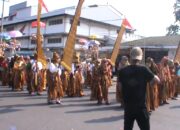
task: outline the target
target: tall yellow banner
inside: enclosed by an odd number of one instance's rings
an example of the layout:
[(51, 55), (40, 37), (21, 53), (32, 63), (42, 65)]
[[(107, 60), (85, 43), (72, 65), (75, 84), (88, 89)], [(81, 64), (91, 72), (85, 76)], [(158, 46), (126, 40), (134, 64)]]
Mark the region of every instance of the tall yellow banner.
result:
[(38, 5), (37, 20), (37, 60), (41, 62), (43, 65), (44, 66), (46, 66), (46, 60), (43, 50), (42, 46), (43, 40), (42, 33), (41, 35), (41, 31), (40, 28), (41, 30), (40, 22), (41, 14), (42, 6), (40, 2), (38, 0)]
[(131, 29), (132, 29), (132, 28), (128, 21), (126, 20), (128, 19), (123, 19), (120, 31), (119, 32), (116, 40), (113, 48), (112, 54), (110, 59), (112, 63), (112, 65), (115, 65), (116, 59), (118, 55), (119, 51), (122, 38), (126, 28)]
[(175, 58), (174, 56), (174, 61), (176, 61), (180, 62), (180, 40), (178, 46), (178, 47), (176, 51)]
[(78, 24), (81, 12), (81, 10), (84, 0), (79, 0), (78, 6), (77, 6), (75, 14), (73, 20), (70, 30), (69, 35), (68, 35), (64, 50), (64, 52), (61, 64), (69, 71), (71, 71), (73, 56), (75, 43), (76, 37), (77, 26)]

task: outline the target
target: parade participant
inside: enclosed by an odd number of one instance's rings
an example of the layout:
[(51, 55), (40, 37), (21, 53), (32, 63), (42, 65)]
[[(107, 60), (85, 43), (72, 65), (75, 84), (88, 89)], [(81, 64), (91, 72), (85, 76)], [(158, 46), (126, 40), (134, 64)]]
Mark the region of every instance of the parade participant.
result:
[(112, 71), (113, 67), (110, 59), (107, 59), (107, 64), (108, 78), (109, 82), (108, 87), (111, 87), (112, 85), (112, 76), (113, 78)]
[(3, 56), (3, 60), (1, 64), (2, 72), (1, 70), (2, 74), (1, 72), (2, 76), (2, 85), (5, 86), (8, 84), (8, 66), (9, 62), (8, 64), (8, 59), (4, 57)]
[(67, 92), (68, 97), (74, 97), (76, 93), (75, 82), (75, 78), (74, 73), (71, 72), (69, 75), (68, 85)]
[(82, 66), (83, 65), (79, 64), (76, 66), (75, 79), (75, 84), (76, 94), (75, 95), (80, 97), (84, 96), (83, 89), (84, 80)]
[(160, 64), (160, 71), (161, 87), (160, 91), (161, 97), (160, 103), (161, 105), (165, 104), (169, 104), (167, 101), (169, 97), (168, 98), (169, 94), (169, 81), (171, 81), (171, 77), (169, 69), (168, 62), (169, 59), (167, 57), (163, 57)]
[(13, 88), (13, 71), (14, 61), (14, 57), (13, 55), (10, 59), (10, 61), (8, 65), (8, 84), (10, 88)]
[(43, 90), (42, 85), (42, 76), (41, 71), (43, 67), (42, 63), (38, 61), (37, 60), (37, 53), (34, 54), (34, 59), (31, 64), (32, 64), (32, 68), (31, 66), (32, 72), (31, 88), (32, 92), (31, 90), (30, 94), (34, 94), (34, 92), (37, 92), (37, 95), (41, 95)]
[(47, 69), (48, 68), (44, 67), (41, 69), (42, 83), (42, 90), (45, 91), (46, 91), (47, 83), (47, 77), (46, 79), (47, 75)]
[(86, 63), (85, 70), (86, 77), (85, 80), (85, 84), (86, 88), (91, 87), (92, 75), (92, 73), (91, 70), (92, 72), (91, 68), (92, 70), (91, 65), (90, 63)]
[(175, 90), (175, 95), (173, 95), (177, 98), (180, 91), (180, 65), (178, 61), (175, 61), (174, 66), (175, 64), (175, 68), (176, 80), (175, 85), (176, 83)]
[(102, 104), (103, 99), (104, 100), (106, 105), (109, 105), (110, 103), (109, 104), (108, 93), (110, 83), (109, 78), (108, 74), (109, 76), (108, 69), (108, 62), (106, 58), (105, 58), (103, 59), (102, 59), (100, 67), (100, 90), (98, 90), (98, 104)]
[(26, 60), (26, 72), (25, 76), (26, 74), (26, 79), (27, 89), (30, 95), (33, 91), (31, 86), (32, 76), (32, 70), (31, 69), (32, 65), (30, 61), (30, 57), (28, 56)]
[(4, 59), (4, 57), (2, 56), (0, 56), (0, 79), (2, 82), (2, 72), (3, 68), (2, 67), (2, 63)]
[(67, 94), (68, 83), (69, 77), (68, 71), (65, 69), (62, 70), (61, 78), (62, 82), (63, 92)]
[[(147, 89), (146, 94), (147, 92), (146, 96), (147, 96), (146, 100), (147, 110), (150, 112), (159, 106), (159, 99), (158, 95), (159, 97), (158, 86), (157, 84), (153, 84), (153, 87), (152, 85), (151, 87), (149, 82), (147, 85), (146, 91)], [(149, 56), (146, 60), (146, 64), (147, 68), (149, 68), (152, 72), (153, 74), (157, 75), (159, 74), (159, 70), (153, 59), (150, 57)]]
[[(99, 100), (101, 97), (102, 99), (101, 94), (97, 95), (99, 94), (97, 93), (101, 93), (97, 91), (101, 90), (100, 87), (100, 76), (101, 78), (100, 71), (100, 63), (101, 63), (99, 59), (98, 58), (95, 62), (95, 64), (92, 69), (92, 80), (91, 89), (91, 93), (90, 100), (93, 100), (91, 101), (96, 100), (98, 99), (98, 95), (99, 97), (100, 95)], [(99, 101), (98, 104), (99, 104), (103, 103)]]
[(124, 103), (124, 130), (132, 130), (133, 128), (134, 121), (136, 120), (141, 130), (150, 130), (149, 114), (148, 114), (146, 106), (146, 84), (151, 81), (151, 85), (152, 84), (155, 82), (160, 82), (158, 77), (154, 75), (151, 71), (144, 66), (140, 65), (140, 63), (143, 57), (143, 53), (141, 48), (139, 47), (133, 47), (130, 53), (131, 63), (131, 65), (125, 67), (120, 70), (118, 76), (119, 83), (122, 88), (123, 99)]
[[(121, 103), (121, 107), (125, 106), (124, 105), (122, 97), (122, 89), (120, 85), (119, 87), (119, 82), (117, 77), (116, 91), (116, 101)], [(117, 71), (118, 71), (123, 68), (129, 65), (128, 57), (126, 56), (122, 56), (122, 57), (118, 65)]]
[(63, 91), (61, 77), (60, 79), (61, 73), (60, 62), (60, 58), (58, 54), (59, 53), (53, 52), (53, 57), (49, 66), (48, 71), (48, 77), (47, 75), (48, 79), (47, 78), (48, 86), (48, 104), (52, 104), (52, 103), (56, 102), (56, 104), (61, 104), (61, 99), (64, 95)]
[(23, 59), (21, 59), (23, 58), (18, 56), (16, 59), (15, 64), (14, 62), (13, 73), (13, 85), (15, 90), (19, 91), (23, 90), (24, 78), (24, 74), (25, 64)]
[(176, 100), (175, 96), (175, 92), (176, 80), (175, 68), (173, 60), (169, 60), (168, 63), (170, 73), (171, 79), (169, 82), (169, 98)]

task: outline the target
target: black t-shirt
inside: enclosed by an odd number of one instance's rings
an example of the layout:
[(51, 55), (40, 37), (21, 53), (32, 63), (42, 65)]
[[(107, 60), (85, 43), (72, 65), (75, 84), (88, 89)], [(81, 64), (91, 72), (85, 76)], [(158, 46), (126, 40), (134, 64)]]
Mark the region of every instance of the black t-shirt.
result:
[(130, 65), (124, 68), (119, 71), (118, 80), (121, 82), (122, 86), (122, 90), (123, 98), (125, 105), (126, 106), (130, 105), (131, 106), (146, 107), (146, 88), (147, 82), (151, 81), (154, 77), (153, 73), (147, 68), (145, 66), (137, 65)]

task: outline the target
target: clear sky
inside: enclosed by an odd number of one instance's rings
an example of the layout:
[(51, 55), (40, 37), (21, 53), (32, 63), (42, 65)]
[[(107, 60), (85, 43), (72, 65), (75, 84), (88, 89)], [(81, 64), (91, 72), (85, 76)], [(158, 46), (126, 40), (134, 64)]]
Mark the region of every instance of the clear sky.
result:
[[(166, 33), (166, 28), (171, 24), (173, 24), (175, 20), (173, 12), (174, 12), (173, 6), (175, 2), (175, 0), (85, 0), (84, 5), (97, 4), (109, 4), (113, 6), (122, 13), (124, 14), (131, 24), (136, 30), (136, 34), (144, 36), (164, 36), (167, 32)], [(44, 0), (45, 4), (46, 4), (48, 9), (50, 10), (54, 10), (59, 8), (66, 7), (74, 5), (77, 5), (78, 1), (79, 0)], [(28, 1), (29, 5), (37, 5), (37, 0), (9, 0), (9, 1), (10, 2), (5, 2), (5, 15), (7, 16), (9, 10), (9, 6), (18, 3), (25, 1)], [(2, 14), (2, 0), (0, 0), (0, 14)], [(7, 1), (8, 1), (8, 0), (4, 0)]]

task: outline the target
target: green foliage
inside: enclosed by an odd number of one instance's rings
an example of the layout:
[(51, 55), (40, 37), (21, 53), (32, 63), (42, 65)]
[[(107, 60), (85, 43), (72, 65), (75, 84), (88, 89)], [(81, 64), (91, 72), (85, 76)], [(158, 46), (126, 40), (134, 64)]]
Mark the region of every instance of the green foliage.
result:
[(168, 27), (167, 28), (168, 33), (166, 34), (167, 36), (178, 35), (180, 29), (179, 25), (171, 25)]

